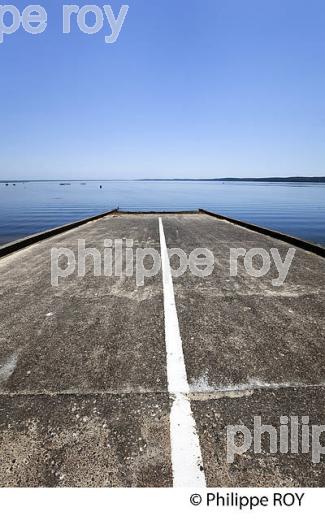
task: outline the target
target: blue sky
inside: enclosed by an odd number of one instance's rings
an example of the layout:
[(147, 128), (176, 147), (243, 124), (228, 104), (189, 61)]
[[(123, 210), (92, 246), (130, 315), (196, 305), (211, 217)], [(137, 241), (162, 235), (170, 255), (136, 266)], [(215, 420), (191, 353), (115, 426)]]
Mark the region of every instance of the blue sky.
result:
[[(42, 35), (32, 36), (21, 30), (6, 37), (0, 49), (0, 179), (92, 178), (185, 177), (325, 175), (325, 0), (174, 0), (124, 0), (130, 8), (117, 42), (111, 45), (103, 43), (109, 27), (92, 36), (81, 33), (74, 22), (71, 35), (62, 35), (62, 5), (70, 2), (39, 0), (48, 12), (48, 28)], [(96, 5), (111, 4), (116, 14), (123, 2), (105, 0)], [(32, 2), (16, 1), (10, 2), (21, 9)], [(74, 0), (80, 6), (95, 2)]]

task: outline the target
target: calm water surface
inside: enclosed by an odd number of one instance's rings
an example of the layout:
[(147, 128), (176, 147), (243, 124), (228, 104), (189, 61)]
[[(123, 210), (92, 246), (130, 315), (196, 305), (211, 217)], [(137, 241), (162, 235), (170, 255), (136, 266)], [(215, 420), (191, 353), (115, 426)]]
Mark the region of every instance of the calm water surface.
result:
[(30, 182), (5, 185), (0, 182), (0, 244), (75, 220), (106, 211), (118, 206), (121, 210), (154, 211), (166, 210), (174, 211), (202, 208), (271, 228), (325, 245), (325, 184), (297, 183), (235, 182), (196, 182), (184, 181), (178, 182), (96, 181), (87, 181), (85, 185), (79, 181), (72, 182), (68, 185), (60, 185), (60, 180), (50, 182)]

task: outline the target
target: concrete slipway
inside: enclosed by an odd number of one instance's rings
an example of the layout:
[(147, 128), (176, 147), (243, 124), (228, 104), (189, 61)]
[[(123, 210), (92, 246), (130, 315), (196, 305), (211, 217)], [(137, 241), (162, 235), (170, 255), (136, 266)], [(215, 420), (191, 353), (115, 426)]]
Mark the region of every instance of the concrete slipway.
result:
[[(322, 256), (298, 247), (284, 286), (274, 287), (271, 280), (277, 277), (274, 267), (264, 278), (251, 278), (240, 262), (237, 277), (229, 277), (229, 248), (236, 247), (278, 248), (283, 258), (292, 244), (207, 214), (112, 214), (45, 239), (11, 253), (0, 260), (1, 294), (0, 348), (0, 486), (172, 486), (180, 464), (187, 468), (193, 458), (192, 448), (202, 450), (195, 453), (199, 478), (193, 485), (224, 486), (325, 486), (324, 460), (314, 465), (310, 453), (269, 453), (267, 437), (262, 441), (262, 453), (255, 454), (250, 450), (236, 457), (231, 465), (226, 460), (226, 426), (241, 424), (252, 430), (254, 416), (261, 416), (263, 423), (279, 428), (280, 416), (309, 416), (310, 424), (325, 425), (324, 274), (325, 261)], [(163, 248), (159, 217), (167, 248), (181, 248), (188, 254), (197, 247), (209, 248), (217, 259), (213, 274), (200, 279), (188, 271), (172, 283), (176, 305), (169, 319), (168, 294), (171, 289), (165, 271), (147, 279), (144, 286), (136, 287), (135, 277), (94, 277), (90, 258), (85, 278), (74, 274), (60, 281), (58, 287), (52, 287), (50, 277), (50, 251), (52, 247), (67, 247), (76, 252), (78, 239), (85, 239), (87, 247), (95, 247), (102, 251), (104, 239), (133, 239), (135, 247)], [(187, 389), (185, 394), (192, 416), (188, 427), (193, 428), (194, 444), (184, 436), (184, 450), (172, 454), (171, 445), (177, 446), (178, 416), (173, 428), (171, 412), (175, 398), (168, 368), (168, 347), (181, 337)], [(177, 311), (179, 330), (166, 327)]]

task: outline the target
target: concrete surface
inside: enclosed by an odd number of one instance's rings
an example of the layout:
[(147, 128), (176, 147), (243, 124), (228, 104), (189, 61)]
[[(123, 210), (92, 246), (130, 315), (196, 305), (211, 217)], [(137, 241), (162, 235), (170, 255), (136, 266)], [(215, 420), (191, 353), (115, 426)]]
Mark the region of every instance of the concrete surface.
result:
[[(68, 247), (76, 252), (78, 239), (85, 239), (87, 247), (96, 247), (102, 252), (104, 239), (132, 239), (136, 247), (159, 248), (158, 215), (116, 215), (106, 217), (31, 246), (0, 260), (0, 461), (0, 486), (172, 486), (169, 419), (172, 396), (168, 395), (167, 384), (162, 274), (146, 279), (144, 287), (137, 287), (135, 277), (94, 277), (90, 258), (85, 278), (70, 275), (53, 288), (50, 282), (50, 251), (52, 247)], [(313, 465), (310, 454), (269, 454), (264, 440), (262, 453), (257, 455), (249, 451), (230, 464), (226, 461), (225, 426), (234, 424), (252, 425), (254, 415), (261, 415), (264, 423), (278, 426), (280, 416), (309, 416), (311, 424), (325, 424), (323, 399), (325, 392), (324, 274), (325, 260), (298, 248), (287, 279), (282, 287), (274, 287), (270, 281), (277, 275), (273, 268), (265, 278), (251, 278), (240, 264), (237, 278), (229, 277), (229, 247), (278, 248), (283, 257), (289, 249), (288, 244), (203, 214), (187, 215), (161, 215), (168, 248), (180, 247), (188, 254), (197, 247), (210, 248), (216, 259), (215, 271), (206, 278), (199, 278), (188, 272), (173, 281), (192, 408), (200, 441), (207, 484), (213, 486), (325, 486), (324, 461)]]

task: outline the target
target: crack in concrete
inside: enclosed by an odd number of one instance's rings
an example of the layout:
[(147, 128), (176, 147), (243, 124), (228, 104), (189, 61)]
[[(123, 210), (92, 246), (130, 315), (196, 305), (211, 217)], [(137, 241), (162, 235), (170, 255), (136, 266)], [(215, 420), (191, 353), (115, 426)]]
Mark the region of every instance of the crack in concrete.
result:
[[(325, 382), (323, 383), (308, 384), (302, 383), (269, 383), (231, 386), (215, 388), (214, 390), (189, 392), (188, 397), (192, 400), (198, 400), (219, 399), (223, 397), (228, 397), (232, 398), (241, 397), (252, 395), (254, 391), (261, 391), (259, 390), (269, 391), (289, 389), (302, 389), (325, 388)], [(64, 397), (68, 396), (72, 397), (111, 396), (128, 396), (151, 395), (169, 395), (168, 390), (105, 390), (96, 390), (92, 390), (79, 392), (70, 390), (57, 392), (53, 391), (42, 391), (0, 392), (0, 397)]]

